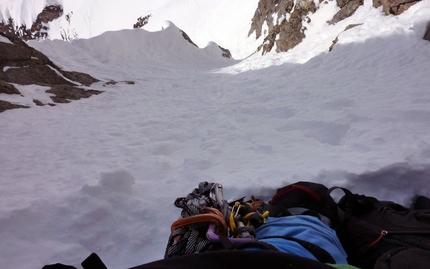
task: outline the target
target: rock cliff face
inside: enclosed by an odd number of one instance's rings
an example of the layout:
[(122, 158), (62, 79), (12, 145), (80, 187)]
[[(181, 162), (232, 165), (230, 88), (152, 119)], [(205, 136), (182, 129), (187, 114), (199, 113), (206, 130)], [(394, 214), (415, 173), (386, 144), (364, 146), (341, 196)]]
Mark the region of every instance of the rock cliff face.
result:
[[(29, 46), (19, 38), (15, 36), (10, 36), (0, 33), (0, 93), (9, 94), (21, 94), (15, 85), (35, 85), (46, 86), (52, 88), (46, 91), (55, 95), (51, 97), (52, 103), (44, 104), (38, 100), (32, 100), (36, 105), (56, 105), (53, 103), (63, 103), (70, 102), (70, 100), (77, 100), (81, 98), (86, 98), (92, 95), (102, 93), (98, 91), (83, 89), (82, 86), (89, 86), (98, 80), (87, 74), (62, 70), (57, 66), (46, 56), (40, 52)], [(15, 105), (2, 100), (0, 103), (0, 112), (9, 109), (22, 107), (26, 106)]]
[[(220, 46), (217, 47), (219, 47), (221, 56), (227, 58), (232, 58), (232, 56), (229, 50), (224, 48)], [(198, 48), (198, 47), (191, 39), (183, 30), (180, 30), (181, 34), (182, 34), (183, 38), (191, 44)]]
[(48, 23), (53, 21), (53, 20), (57, 19), (63, 15), (63, 7), (59, 5), (49, 5), (44, 8), (30, 27), (28, 27), (25, 25), (17, 25), (13, 18), (9, 18), (7, 22), (0, 22), (0, 32), (7, 34), (8, 36), (12, 36), (17, 37), (25, 41), (35, 39), (44, 39), (48, 37), (48, 29), (49, 31)]
[[(49, 5), (44, 8), (30, 27), (23, 25), (17, 25), (13, 18), (9, 18), (7, 22), (0, 22), (0, 94), (17, 95), (22, 95), (15, 85), (38, 85), (52, 87), (46, 92), (54, 94), (51, 98), (53, 102), (45, 104), (39, 100), (34, 99), (33, 102), (39, 106), (48, 105), (53, 106), (57, 103), (63, 103), (87, 97), (101, 92), (90, 90), (85, 90), (78, 87), (81, 85), (89, 86), (98, 80), (89, 75), (77, 72), (66, 72), (57, 67), (50, 59), (40, 52), (28, 46), (24, 41), (36, 39), (44, 39), (48, 37), (48, 23), (62, 16), (63, 12), (62, 6), (56, 5)], [(28, 106), (14, 104), (0, 99), (0, 112), (10, 109), (19, 108), (28, 108)]]
[[(274, 48), (276, 52), (284, 52), (293, 48), (301, 42), (306, 37), (306, 31), (305, 22), (310, 22), (309, 15), (318, 11), (319, 7), (327, 2), (320, 0), (318, 4), (312, 0), (260, 0), (251, 22), (251, 27), (247, 35), (250, 36), (254, 33), (257, 40), (264, 35), (263, 43), (256, 49), (264, 54), (270, 51)], [(373, 0), (373, 6), (376, 8), (382, 5), (384, 11), (386, 15), (398, 15), (411, 6), (421, 0)], [(340, 9), (328, 23), (333, 24), (337, 23), (352, 15), (363, 4), (363, 0), (336, 0), (336, 4)]]
[(360, 5), (363, 5), (364, 0), (337, 0), (337, 6), (341, 8), (340, 9), (333, 17), (329, 22), (329, 24), (334, 24), (352, 15), (357, 10)]
[(430, 41), (430, 21), (427, 25), (425, 34), (424, 35), (423, 39), (429, 41)]
[(373, 6), (376, 8), (382, 5), (384, 13), (387, 15), (398, 15), (405, 11), (406, 10), (411, 6), (422, 0), (373, 0)]
[[(287, 51), (300, 43), (305, 36), (302, 22), (304, 17), (311, 12), (316, 12), (316, 7), (314, 1), (310, 0), (300, 0), (296, 2), (293, 0), (260, 0), (256, 11), (252, 19), (251, 28), (248, 34), (249, 37), (254, 31), (257, 39), (263, 34), (265, 37), (262, 45), (259, 46), (257, 50), (262, 52), (264, 54), (272, 50), (272, 49), (276, 44), (276, 51), (278, 52)], [(265, 25), (267, 29), (264, 31)]]

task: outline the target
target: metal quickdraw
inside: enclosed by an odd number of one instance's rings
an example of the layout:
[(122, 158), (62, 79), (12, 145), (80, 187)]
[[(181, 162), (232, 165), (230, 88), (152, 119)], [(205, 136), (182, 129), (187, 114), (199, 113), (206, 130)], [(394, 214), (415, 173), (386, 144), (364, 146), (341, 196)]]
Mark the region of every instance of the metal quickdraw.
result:
[(233, 236), (233, 237), (244, 238), (254, 238), (255, 234), (255, 228), (257, 228), (266, 222), (266, 219), (269, 214), (269, 211), (264, 212), (260, 212), (259, 208), (262, 204), (260, 200), (256, 200), (253, 196), (251, 202), (242, 202), (236, 201), (232, 206), (229, 216), (228, 221), (228, 225)]

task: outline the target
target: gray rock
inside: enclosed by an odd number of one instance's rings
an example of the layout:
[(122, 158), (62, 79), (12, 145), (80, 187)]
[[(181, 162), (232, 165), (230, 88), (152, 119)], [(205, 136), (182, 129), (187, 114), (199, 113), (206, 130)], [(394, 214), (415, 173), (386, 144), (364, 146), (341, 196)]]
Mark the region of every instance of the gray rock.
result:
[(394, 15), (398, 15), (405, 11), (406, 10), (411, 6), (415, 4), (421, 0), (380, 0), (383, 10), (386, 15), (390, 15), (390, 14)]
[(425, 34), (424, 35), (423, 39), (426, 40), (430, 41), (430, 21), (427, 25)]
[(363, 0), (338, 0), (337, 5), (342, 8), (333, 16), (333, 17), (331, 21), (329, 21), (329, 24), (334, 24), (345, 19), (346, 18), (351, 16), (357, 10), (360, 5), (363, 5)]
[[(31, 85), (33, 84), (52, 87), (47, 92), (57, 95), (52, 97), (53, 101), (59, 103), (65, 103), (83, 98), (87, 98), (94, 94), (98, 94), (102, 91), (87, 90), (78, 87), (82, 85), (89, 86), (98, 80), (87, 74), (74, 71), (63, 71), (57, 66), (44, 54), (29, 46), (18, 37), (13, 35), (10, 36), (0, 32), (0, 35), (9, 39), (11, 43), (0, 42), (0, 76), (0, 93), (15, 94), (21, 94), (17, 88), (10, 83), (22, 85)], [(1, 101), (0, 108), (0, 112), (10, 109), (26, 107), (27, 106), (15, 105), (5, 101)], [(32, 101), (37, 105), (44, 105), (38, 100)]]
[(51, 99), (56, 103), (68, 103), (72, 101), (70, 100), (78, 100), (82, 98), (88, 98), (93, 95), (96, 95), (102, 93), (102, 91), (92, 90), (86, 90), (81, 88), (75, 87), (68, 85), (54, 85), (51, 89), (46, 91), (48, 93), (52, 93), (56, 95), (51, 97)]
[(23, 108), (30, 108), (27, 106), (25, 106), (14, 104), (11, 103), (6, 101), (0, 100), (0, 113), (10, 109)]
[(11, 94), (21, 94), (17, 88), (13, 85), (3, 81), (0, 81), (0, 93)]
[[(278, 1), (274, 0), (260, 0), (256, 11), (252, 20), (251, 27), (248, 36), (255, 32), (257, 40), (262, 34), (266, 35), (263, 42), (257, 49), (257, 51), (262, 51), (262, 55), (272, 50), (276, 44), (276, 52), (282, 52), (287, 51), (301, 42), (305, 36), (304, 32), (305, 30), (302, 23), (307, 14), (315, 12), (317, 8), (313, 0), (305, 0), (297, 1), (295, 5), (293, 0), (282, 0)], [(262, 29), (265, 22), (268, 26), (268, 32), (266, 33), (262, 33)]]

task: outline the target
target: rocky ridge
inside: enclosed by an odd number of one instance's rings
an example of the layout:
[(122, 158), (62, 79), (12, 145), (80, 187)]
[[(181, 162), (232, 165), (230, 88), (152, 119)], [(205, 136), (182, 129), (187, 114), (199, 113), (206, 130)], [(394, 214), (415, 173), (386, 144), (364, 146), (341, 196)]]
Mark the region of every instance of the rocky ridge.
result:
[[(327, 3), (327, 0), (319, 0), (318, 5), (312, 0), (260, 0), (251, 22), (251, 26), (248, 33), (248, 37), (255, 33), (255, 38), (259, 39), (263, 34), (264, 38), (262, 43), (256, 50), (264, 55), (275, 48), (275, 52), (285, 52), (297, 46), (306, 37), (305, 33), (306, 31), (305, 22), (310, 22), (309, 14), (318, 12), (320, 6)], [(376, 9), (381, 6), (383, 11), (386, 15), (399, 15), (413, 5), (422, 0), (373, 0), (373, 5)], [(336, 0), (336, 4), (340, 9), (328, 23), (335, 24), (351, 16), (363, 4), (363, 0)], [(334, 40), (330, 50), (331, 50), (338, 40)], [(356, 27), (359, 23), (353, 25)]]
[[(40, 40), (48, 38), (49, 23), (63, 16), (63, 7), (59, 5), (48, 5), (42, 11), (34, 22), (30, 28), (25, 25), (16, 25), (13, 18), (9, 18), (7, 22), (0, 22), (0, 94), (17, 95), (21, 95), (18, 85), (38, 85), (51, 88), (44, 92), (50, 94), (51, 102), (45, 103), (39, 100), (34, 99), (33, 102), (39, 106), (47, 105), (55, 107), (55, 103), (65, 103), (82, 98), (87, 98), (92, 95), (101, 93), (103, 91), (97, 91), (87, 88), (93, 83), (99, 81), (86, 73), (64, 71), (54, 64), (50, 59), (40, 52), (29, 46), (24, 42), (30, 40)], [(13, 104), (4, 100), (0, 100), (0, 112), (10, 109), (19, 108), (27, 108), (28, 106), (17, 104)], [(229, 50), (218, 46), (221, 56), (227, 58), (232, 58), (231, 54)], [(185, 40), (197, 47), (197, 46), (184, 31), (179, 30)], [(116, 85), (117, 81), (109, 80), (103, 85)], [(145, 19), (145, 25), (150, 16), (140, 18), (141, 20)], [(121, 83), (134, 84), (132, 81), (121, 82)], [(66, 20), (70, 20), (70, 15), (66, 15)], [(70, 39), (62, 37), (66, 42)], [(138, 28), (136, 24), (133, 28)]]
[[(56, 65), (44, 54), (29, 46), (19, 38), (15, 36), (9, 36), (0, 32), (0, 93), (11, 95), (16, 94), (20, 95), (21, 93), (15, 85), (37, 85), (51, 88), (45, 92), (52, 94), (52, 103), (44, 103), (39, 100), (34, 99), (33, 102), (38, 106), (48, 105), (53, 106), (57, 103), (67, 103), (71, 101), (89, 97), (94, 94), (98, 94), (102, 92), (87, 88), (93, 83), (100, 81), (88, 74), (72, 71), (64, 71)], [(8, 109), (28, 107), (0, 100), (0, 113)]]
[[(60, 5), (47, 5), (38, 15), (36, 19), (30, 27), (26, 25), (16, 25), (14, 19), (10, 18), (5, 22), (0, 22), (0, 94), (15, 95), (22, 95), (16, 86), (21, 85), (37, 85), (51, 88), (45, 91), (49, 94), (52, 102), (44, 102), (33, 98), (33, 101), (36, 105), (41, 106), (48, 105), (53, 107), (57, 103), (67, 103), (71, 101), (89, 97), (102, 92), (94, 90), (88, 88), (91, 84), (99, 80), (87, 74), (73, 71), (64, 71), (53, 63), (47, 56), (26, 44), (25, 41), (32, 40), (40, 40), (48, 38), (49, 23), (59, 18), (63, 15), (63, 7)], [(15, 104), (0, 99), (0, 112), (10, 109), (19, 108), (29, 108), (25, 105)]]
[(48, 5), (39, 13), (36, 19), (30, 27), (24, 24), (22, 25), (17, 25), (13, 18), (9, 18), (6, 22), (0, 21), (0, 32), (5, 34), (9, 36), (19, 37), (21, 39), (26, 41), (36, 39), (43, 39), (48, 38), (48, 32), (49, 28), (48, 23), (53, 21), (57, 19), (63, 15), (63, 7), (59, 5)]
[[(0, 94), (15, 95), (21, 95), (18, 85), (38, 85), (51, 88), (45, 91), (51, 95), (52, 102), (44, 102), (34, 99), (34, 103), (39, 106), (48, 105), (53, 107), (57, 103), (65, 103), (82, 98), (87, 98), (92, 95), (102, 93), (88, 88), (93, 83), (99, 81), (87, 74), (62, 70), (43, 54), (27, 45), (24, 41), (35, 39), (43, 39), (48, 37), (49, 23), (50, 22), (63, 16), (63, 8), (58, 5), (49, 5), (44, 8), (30, 28), (25, 25), (16, 26), (12, 17), (6, 22), (0, 22)], [(277, 52), (283, 52), (295, 47), (306, 37), (306, 24), (311, 20), (309, 15), (318, 11), (320, 6), (331, 0), (319, 0), (319, 3), (313, 0), (260, 0), (252, 20), (248, 36), (254, 33), (257, 40), (264, 35), (263, 43), (256, 49), (263, 54), (270, 52), (273, 48)], [(399, 15), (413, 5), (422, 0), (373, 0), (373, 6), (377, 8), (382, 6), (382, 11), (387, 15)], [(328, 23), (335, 24), (351, 16), (363, 4), (363, 0), (335, 0), (339, 10)], [(24, 105), (14, 104), (0, 99), (0, 112), (10, 109), (28, 107)], [(219, 47), (223, 57), (231, 58), (231, 52), (227, 49)], [(180, 30), (184, 39), (198, 47), (185, 32)], [(430, 22), (423, 38), (430, 41)], [(348, 25), (344, 31), (360, 25), (360, 24), (360, 23)], [(337, 37), (329, 49), (330, 52), (338, 41)], [(109, 81), (104, 85), (116, 84), (116, 81)], [(130, 85), (134, 82), (125, 82)]]

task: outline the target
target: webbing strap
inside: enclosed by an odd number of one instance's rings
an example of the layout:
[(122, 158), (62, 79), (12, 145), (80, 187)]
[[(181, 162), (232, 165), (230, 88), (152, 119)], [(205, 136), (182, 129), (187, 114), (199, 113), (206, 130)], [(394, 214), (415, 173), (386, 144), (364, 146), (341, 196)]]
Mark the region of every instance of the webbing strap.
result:
[(268, 203), (271, 204), (279, 197), (285, 194), (290, 192), (295, 189), (299, 189), (308, 194), (316, 201), (320, 201), (321, 199), (321, 197), (316, 193), (312, 190), (307, 187), (297, 184), (294, 184), (287, 186), (278, 191), (269, 201)]
[[(341, 187), (338, 187), (334, 186), (336, 187), (331, 187), (328, 191), (328, 195), (332, 195), (331, 194), (334, 190), (341, 189), (345, 194), (343, 199), (347, 199), (348, 201), (351, 199), (353, 199), (354, 195), (351, 191), (345, 188)], [(347, 212), (339, 207), (339, 205), (337, 202), (337, 212), (340, 223), (342, 224), (349, 215)]]
[[(295, 207), (287, 208), (283, 206), (267, 204), (265, 202), (262, 206), (263, 210), (268, 211), (269, 211), (269, 216), (274, 217), (280, 217), (296, 215), (311, 215), (316, 217), (329, 227), (331, 227), (332, 223), (330, 219), (327, 217), (321, 214), (316, 211), (311, 210), (307, 208), (301, 207)], [(309, 213), (312, 212), (312, 214)]]

